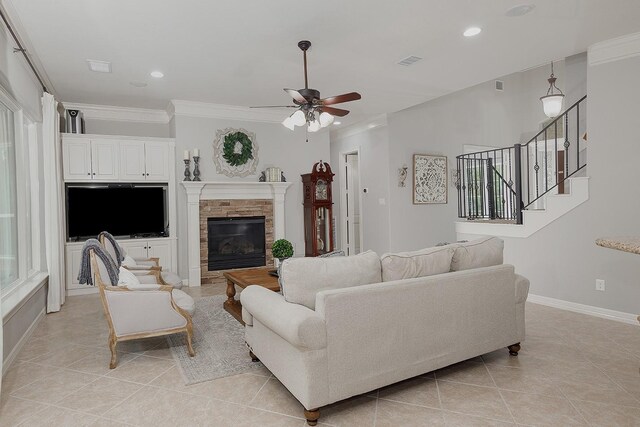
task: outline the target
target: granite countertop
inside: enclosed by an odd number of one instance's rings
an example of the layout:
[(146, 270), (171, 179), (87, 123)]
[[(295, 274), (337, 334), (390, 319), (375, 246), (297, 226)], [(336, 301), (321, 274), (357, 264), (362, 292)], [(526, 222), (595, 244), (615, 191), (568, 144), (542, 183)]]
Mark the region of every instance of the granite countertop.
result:
[(640, 237), (633, 237), (627, 236), (625, 237), (607, 237), (599, 238), (595, 241), (598, 246), (632, 253), (640, 255)]

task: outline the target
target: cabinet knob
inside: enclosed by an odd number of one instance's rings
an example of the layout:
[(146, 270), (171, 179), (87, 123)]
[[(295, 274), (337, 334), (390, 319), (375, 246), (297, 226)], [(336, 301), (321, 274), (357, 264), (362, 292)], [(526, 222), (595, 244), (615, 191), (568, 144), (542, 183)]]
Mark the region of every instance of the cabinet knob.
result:
[(95, 175), (97, 173), (94, 173), (91, 175)]
[(142, 176), (145, 176), (144, 172), (143, 174), (142, 172)]
[(146, 173), (146, 176), (149, 176), (149, 173)]
[(87, 175), (91, 175), (91, 173), (87, 173)]

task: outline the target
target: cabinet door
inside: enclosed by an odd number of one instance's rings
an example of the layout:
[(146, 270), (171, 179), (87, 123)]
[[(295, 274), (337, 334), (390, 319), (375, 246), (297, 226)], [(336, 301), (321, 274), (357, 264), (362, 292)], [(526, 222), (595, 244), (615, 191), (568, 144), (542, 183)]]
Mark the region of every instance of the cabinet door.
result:
[(104, 181), (118, 181), (118, 162), (119, 140), (91, 140), (91, 154), (92, 176), (93, 180)]
[(146, 180), (145, 163), (145, 147), (144, 142), (138, 141), (120, 141), (120, 171), (119, 175), (120, 181), (133, 182)]
[(149, 257), (155, 257), (159, 258), (159, 264), (165, 269), (169, 270), (171, 263), (171, 254), (170, 245), (168, 241), (148, 241), (148, 251)]
[(169, 146), (167, 143), (159, 142), (146, 142), (145, 147), (146, 180), (154, 182), (168, 182), (169, 178)]
[(89, 139), (74, 139), (72, 140), (63, 140), (63, 175), (65, 181), (76, 181), (80, 180), (84, 181), (92, 179), (91, 162), (91, 145)]
[(147, 248), (148, 246), (147, 241), (143, 240), (129, 240), (127, 241), (120, 241), (119, 243), (125, 250), (128, 255), (135, 259), (136, 258), (146, 259), (148, 256)]
[(81, 259), (82, 249), (82, 245), (77, 247), (66, 247), (66, 267), (67, 289), (72, 289), (89, 287), (86, 284), (80, 285), (77, 278), (80, 270)]

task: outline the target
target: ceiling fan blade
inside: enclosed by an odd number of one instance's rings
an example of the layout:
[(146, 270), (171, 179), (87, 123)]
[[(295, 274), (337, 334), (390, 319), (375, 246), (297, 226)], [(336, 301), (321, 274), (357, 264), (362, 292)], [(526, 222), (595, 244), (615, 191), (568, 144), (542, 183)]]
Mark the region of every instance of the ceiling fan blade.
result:
[(252, 106), (248, 108), (299, 108), (299, 106), (293, 105), (283, 105), (281, 106)]
[(305, 105), (308, 101), (296, 90), (290, 89), (286, 89), (285, 87), (284, 91), (288, 93), (295, 101), (300, 103)]
[(321, 109), (324, 112), (326, 112), (334, 116), (342, 117), (347, 115), (350, 112), (348, 110), (340, 109), (332, 107), (322, 106)]
[(347, 102), (353, 101), (361, 99), (361, 95), (356, 92), (353, 92), (340, 95), (327, 98), (320, 100), (320, 103), (324, 105), (330, 105)]

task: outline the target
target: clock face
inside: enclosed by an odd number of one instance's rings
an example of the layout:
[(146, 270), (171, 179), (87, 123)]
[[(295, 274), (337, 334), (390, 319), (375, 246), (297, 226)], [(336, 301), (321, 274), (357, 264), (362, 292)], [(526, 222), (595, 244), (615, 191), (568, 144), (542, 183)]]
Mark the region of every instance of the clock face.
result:
[(318, 180), (316, 184), (316, 188), (315, 195), (316, 200), (327, 200), (328, 196), (327, 187), (327, 183), (323, 180)]

